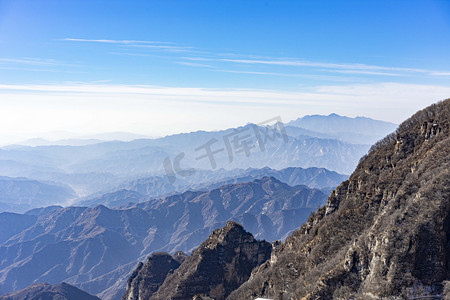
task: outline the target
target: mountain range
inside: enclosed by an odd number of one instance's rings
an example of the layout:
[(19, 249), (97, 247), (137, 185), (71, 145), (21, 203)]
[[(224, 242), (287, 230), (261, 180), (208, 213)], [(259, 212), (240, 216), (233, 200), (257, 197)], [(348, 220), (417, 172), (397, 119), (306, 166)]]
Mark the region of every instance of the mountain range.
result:
[[(350, 173), (369, 146), (343, 139), (355, 133), (350, 126), (361, 126), (369, 131), (373, 138), (382, 131), (391, 130), (393, 125), (363, 118), (350, 119), (330, 114), (321, 121), (332, 124), (334, 131), (320, 132), (325, 127), (311, 121), (317, 116), (306, 117), (294, 124), (265, 127), (252, 124), (217, 132), (197, 132), (175, 135), (153, 140), (145, 139), (126, 142), (110, 142), (79, 146), (10, 146), (0, 149), (0, 172), (10, 176), (29, 176), (21, 181), (37, 183), (57, 194), (59, 188), (79, 198), (65, 199), (80, 206), (63, 207), (50, 192), (43, 207), (30, 210), (23, 214), (11, 213), (0, 213), (0, 225), (7, 230), (0, 230), (0, 294), (16, 291), (38, 282), (48, 282), (43, 290), (54, 290), (54, 285), (64, 281), (105, 299), (120, 299), (128, 286), (128, 295), (148, 293), (145, 289), (150, 288), (156, 299), (195, 297), (202, 299), (232, 297), (235, 290), (253, 280), (252, 268), (267, 265), (274, 245), (274, 251), (280, 248), (280, 244), (313, 215), (315, 210), (326, 203), (329, 192), (348, 177), (334, 171), (341, 170)], [(273, 245), (256, 239), (275, 241)], [(31, 286), (31, 294), (41, 290)], [(139, 263), (152, 253), (145, 264)], [(15, 190), (10, 188), (7, 192), (13, 196)], [(199, 147), (203, 152), (203, 160), (199, 154)], [(215, 151), (208, 154), (208, 147)], [(136, 291), (129, 293), (131, 287)]]
[[(263, 259), (259, 265), (255, 266), (247, 280), (232, 292), (227, 288), (226, 282), (241, 282), (242, 276), (234, 268), (237, 259), (232, 256), (237, 254), (240, 259), (247, 255), (239, 246), (245, 233), (236, 234), (231, 242), (221, 242), (227, 239), (214, 233), (180, 265), (175, 267), (149, 289), (145, 280), (153, 276), (155, 268), (138, 266), (129, 281), (123, 299), (141, 299), (140, 295), (146, 295), (148, 299), (194, 299), (198, 300), (223, 299), (231, 300), (254, 299), (448, 299), (450, 295), (449, 241), (450, 227), (450, 98), (418, 112), (399, 126), (398, 130), (372, 146), (370, 153), (362, 158), (352, 175), (331, 193), (326, 205), (310, 216), (308, 221), (281, 243), (274, 244), (270, 257)], [(217, 232), (225, 232), (240, 225), (229, 223)]]
[(1, 176), (0, 179), (0, 212), (3, 211), (24, 212), (33, 208), (47, 206), (55, 204), (63, 204), (77, 197), (75, 192), (70, 187), (55, 183), (46, 183), (35, 180), (31, 180), (26, 178), (12, 178)]
[(209, 171), (197, 172), (193, 175), (195, 179), (191, 181), (181, 180), (171, 183), (167, 176), (160, 176), (146, 177), (130, 181), (122, 184), (117, 187), (118, 190), (96, 196), (91, 196), (77, 201), (76, 204), (82, 206), (89, 206), (104, 205), (109, 207), (125, 205), (131, 202), (137, 203), (142, 202), (151, 198), (159, 198), (187, 191), (208, 191), (224, 185), (242, 183), (248, 182), (265, 177), (272, 177), (291, 186), (301, 185), (305, 185), (311, 188), (319, 189), (326, 194), (328, 194), (343, 181), (349, 177), (323, 168), (309, 168), (305, 169), (297, 167), (293, 167), (280, 170), (275, 170), (267, 167), (262, 169), (248, 169), (220, 170), (216, 172)]
[[(52, 182), (71, 187), (80, 198), (95, 194), (111, 192), (121, 184), (142, 178), (158, 176), (162, 177), (175, 173), (177, 181), (187, 181), (191, 186), (199, 183), (195, 175), (181, 176), (174, 168), (175, 159), (181, 161), (182, 169), (195, 169), (198, 174), (208, 170), (214, 173), (222, 169), (226, 170), (270, 167), (274, 169), (284, 169), (290, 167), (299, 167), (303, 168), (316, 167), (323, 168), (343, 174), (349, 174), (354, 170), (359, 158), (366, 153), (373, 141), (381, 138), (395, 129), (395, 124), (364, 118), (348, 118), (334, 115), (320, 117), (320, 122), (312, 121), (319, 116), (308, 116), (284, 125), (278, 123), (268, 126), (249, 124), (245, 126), (212, 132), (201, 131), (179, 134), (153, 139), (138, 139), (130, 141), (112, 141), (95, 143), (94, 139), (83, 144), (81, 140), (71, 145), (49, 145), (37, 146), (11, 145), (0, 148), (0, 175), (11, 177), (22, 177), (43, 182)], [(361, 135), (371, 136), (369, 140)]]
[(333, 113), (327, 116), (321, 115), (309, 115), (289, 122), (285, 125), (308, 130), (303, 134), (315, 137), (337, 139), (346, 142), (355, 144), (374, 144), (382, 137), (396, 130), (397, 124), (375, 120), (365, 117), (361, 117), (351, 118), (338, 115)]
[(88, 207), (53, 207), (42, 210), (34, 210), (26, 214), (17, 214), (5, 213), (0, 214), (0, 224), (4, 224), (5, 228), (14, 228), (14, 231), (4, 231), (0, 248), (0, 294), (23, 288), (35, 282), (47, 282), (55, 285), (63, 280), (104, 299), (118, 299), (123, 293), (128, 277), (136, 264), (150, 253), (158, 251), (173, 253), (177, 251), (191, 252), (214, 230), (225, 225), (228, 220), (234, 220), (241, 223), (259, 239), (276, 240), (283, 239), (307, 220), (312, 211), (326, 202), (327, 195), (317, 189), (311, 189), (303, 185), (299, 185), (292, 187), (272, 177), (266, 177), (250, 182), (225, 185), (208, 191), (191, 191), (161, 199), (154, 199), (140, 203), (131, 203), (118, 209), (110, 209), (104, 206)]

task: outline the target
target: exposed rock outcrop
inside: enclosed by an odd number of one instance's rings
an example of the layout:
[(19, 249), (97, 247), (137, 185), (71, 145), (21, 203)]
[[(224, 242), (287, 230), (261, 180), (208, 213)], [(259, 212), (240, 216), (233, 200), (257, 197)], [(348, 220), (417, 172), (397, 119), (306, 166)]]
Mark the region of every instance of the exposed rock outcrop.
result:
[[(148, 299), (157, 291), (164, 281), (170, 271), (171, 273), (180, 266), (180, 262), (175, 259), (168, 253), (153, 253), (147, 260), (144, 265), (141, 261), (135, 270), (129, 278), (127, 284), (127, 290), (125, 294), (122, 298), (124, 300), (139, 300)], [(184, 260), (184, 256), (180, 253), (178, 251), (176, 257), (179, 259)]]
[(362, 158), (354, 173), (332, 193), (326, 206), (318, 210), (299, 230), (295, 232), (281, 245), (275, 249), (270, 260), (253, 272), (251, 279), (230, 295), (227, 299), (234, 300), (261, 297), (276, 299), (416, 299), (420, 297), (441, 298), (449, 289), (448, 282), (450, 276), (450, 99), (421, 110), (399, 126), (398, 130), (373, 146), (368, 156)]
[[(224, 299), (234, 290), (249, 278), (253, 269), (270, 258), (272, 246), (269, 242), (255, 240), (253, 236), (244, 230), (242, 226), (229, 220), (224, 228), (215, 230), (206, 241), (201, 244), (173, 273), (169, 272), (163, 283), (156, 292), (153, 292), (155, 285), (140, 287), (136, 288), (133, 284), (136, 280), (132, 278), (125, 296), (129, 295), (132, 288), (135, 297), (126, 299), (156, 299), (160, 300), (175, 299), (183, 300), (192, 299), (214, 299), (219, 300)], [(155, 253), (144, 266), (138, 266), (136, 278), (154, 278), (154, 268), (146, 268), (155, 255)], [(170, 260), (166, 255), (165, 259)]]

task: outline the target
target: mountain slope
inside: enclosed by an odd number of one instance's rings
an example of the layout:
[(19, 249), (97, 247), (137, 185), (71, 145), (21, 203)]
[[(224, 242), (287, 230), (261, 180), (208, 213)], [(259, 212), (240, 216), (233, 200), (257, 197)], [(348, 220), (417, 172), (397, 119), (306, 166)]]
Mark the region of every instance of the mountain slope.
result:
[(70, 188), (52, 184), (43, 183), (38, 181), (25, 178), (12, 178), (0, 176), (0, 202), (13, 208), (16, 207), (15, 212), (23, 212), (31, 208), (51, 205), (65, 202), (76, 197), (75, 192)]
[(373, 146), (369, 155), (363, 158), (354, 173), (332, 193), (326, 206), (322, 208), (272, 253), (271, 259), (254, 272), (251, 279), (234, 292), (228, 299), (249, 299), (258, 296), (274, 299), (391, 299), (418, 299), (417, 297), (439, 297), (447, 291), (450, 269), (449, 265), (450, 207), (450, 100), (446, 100), (420, 111), (401, 124), (396, 133), (388, 136)]
[(6, 241), (13, 236), (21, 232), (27, 228), (31, 226), (37, 221), (37, 217), (32, 215), (19, 214), (3, 212), (4, 213), (0, 213), (0, 244)]
[[(208, 297), (219, 300), (223, 300), (235, 289), (248, 279), (254, 268), (270, 258), (272, 247), (270, 243), (263, 241), (258, 241), (240, 225), (234, 222), (228, 221), (225, 227), (215, 230), (179, 267), (175, 267), (174, 271), (168, 274), (161, 286), (152, 293), (146, 288), (136, 291), (134, 297), (130, 297), (129, 289), (124, 296), (123, 300), (142, 299), (151, 299), (156, 300), (175, 299), (184, 300), (191, 299), (195, 296), (200, 297)], [(150, 276), (154, 275), (154, 270), (148, 270), (139, 274)]]
[(162, 252), (158, 253), (153, 253), (147, 260), (145, 264), (140, 262), (127, 281), (127, 289), (122, 299), (125, 300), (149, 299), (159, 288), (163, 283), (169, 273), (177, 269), (184, 260), (185, 255), (177, 255), (178, 258), (182, 257), (181, 260), (174, 257), (167, 253)]
[(104, 205), (109, 207), (125, 205), (130, 202), (138, 203), (143, 201), (147, 198), (158, 198), (181, 193), (191, 190), (212, 190), (224, 185), (243, 183), (249, 182), (269, 176), (274, 178), (291, 186), (300, 185), (305, 185), (310, 188), (327, 189), (333, 189), (349, 177), (323, 168), (315, 168), (313, 167), (305, 169), (298, 167), (292, 167), (280, 170), (275, 170), (267, 167), (262, 169), (248, 169), (220, 170), (216, 172), (202, 170), (198, 170), (189, 180), (177, 179), (174, 183), (170, 183), (167, 176), (160, 176), (146, 177), (127, 182), (119, 186), (119, 190), (98, 196), (88, 198), (77, 202), (77, 205), (84, 206), (89, 206)]
[(320, 191), (303, 186), (291, 187), (269, 176), (252, 182), (227, 185), (208, 191), (189, 192), (164, 198), (131, 205), (122, 209), (112, 209), (102, 206), (92, 208), (78, 207), (40, 209), (31, 211), (29, 215), (10, 218), (4, 215), (8, 226), (15, 226), (14, 220), (29, 219), (29, 226), (17, 227), (16, 231), (1, 237), (4, 241), (0, 245), (0, 293), (5, 293), (24, 288), (37, 281), (44, 281), (55, 285), (63, 280), (93, 294), (101, 294), (102, 299), (116, 299), (122, 295), (128, 278), (134, 267), (150, 253), (157, 251), (166, 251), (172, 253), (179, 250), (187, 252), (196, 248), (215, 229), (224, 225), (229, 219), (241, 222), (259, 238), (274, 240), (285, 238), (292, 230), (304, 223), (312, 211), (325, 203), (327, 196)]
[(53, 286), (49, 284), (43, 283), (37, 283), (39, 284), (34, 284), (27, 288), (17, 292), (3, 296), (0, 296), (0, 300), (22, 300), (26, 299), (35, 300), (99, 300), (101, 299), (91, 295), (85, 292), (80, 290), (75, 287), (65, 283), (63, 283)]

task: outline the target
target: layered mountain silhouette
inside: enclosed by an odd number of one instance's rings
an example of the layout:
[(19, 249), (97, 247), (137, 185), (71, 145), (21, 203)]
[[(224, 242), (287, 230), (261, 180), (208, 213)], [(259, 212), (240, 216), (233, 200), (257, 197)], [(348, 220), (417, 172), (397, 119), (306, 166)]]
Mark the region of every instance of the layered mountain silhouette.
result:
[(61, 283), (54, 286), (46, 283), (37, 283), (39, 284), (34, 284), (24, 289), (4, 296), (0, 296), (0, 300), (65, 300), (100, 300), (100, 298), (91, 295), (75, 287), (65, 283)]
[[(351, 119), (334, 115), (320, 117), (319, 123), (310, 120), (318, 117), (306, 117), (290, 123), (283, 130), (279, 127), (271, 128), (249, 124), (245, 126), (214, 132), (200, 131), (175, 135), (154, 139), (138, 139), (131, 141), (114, 141), (94, 143), (67, 145), (51, 145), (35, 146), (13, 145), (0, 148), (0, 174), (11, 177), (23, 177), (44, 182), (50, 181), (69, 186), (81, 197), (96, 194), (96, 196), (119, 189), (128, 189), (122, 184), (144, 177), (166, 176), (165, 162), (167, 158), (173, 163), (177, 156), (184, 153), (181, 165), (185, 168), (196, 168), (198, 175), (203, 169), (215, 173), (222, 168), (227, 170), (269, 167), (275, 169), (284, 169), (290, 167), (299, 167), (303, 168), (316, 167), (323, 168), (343, 174), (350, 174), (357, 165), (359, 157), (366, 153), (372, 140), (381, 138), (394, 129), (395, 125), (366, 118)], [(191, 186), (202, 182), (194, 175), (187, 178), (177, 175), (177, 181), (187, 181)], [(214, 152), (213, 160), (208, 156), (207, 146)]]
[(258, 241), (239, 224), (229, 221), (224, 227), (216, 230), (188, 257), (180, 264), (168, 254), (153, 254), (144, 265), (140, 263), (128, 281), (127, 290), (122, 299), (127, 300), (150, 299), (185, 299), (202, 298), (222, 300), (249, 278), (253, 269), (270, 258), (272, 247), (270, 243), (263, 241)]
[[(212, 256), (197, 254), (209, 250), (210, 238), (206, 241), (180, 266), (169, 272), (163, 283), (153, 287), (149, 295), (150, 299), (226, 299), (230, 300), (257, 299), (441, 299), (450, 297), (450, 268), (448, 262), (450, 255), (450, 99), (421, 110), (401, 124), (396, 132), (377, 142), (361, 160), (354, 173), (335, 190), (331, 194), (326, 205), (310, 216), (307, 222), (274, 249), (269, 259), (253, 269), (248, 280), (230, 293), (221, 286), (217, 288), (209, 279), (231, 268), (216, 261), (224, 256), (216, 252)], [(130, 278), (127, 292), (123, 299), (140, 299), (128, 296), (145, 294), (148, 290), (145, 285), (133, 290), (134, 279)], [(153, 274), (151, 269), (143, 270), (141, 265), (136, 269), (141, 279), (146, 274)], [(230, 272), (227, 280), (240, 280), (239, 272)], [(209, 266), (203, 269), (200, 265)]]
[(194, 174), (195, 178), (190, 181), (179, 179), (173, 183), (170, 182), (167, 176), (156, 176), (137, 179), (126, 183), (119, 186), (119, 190), (82, 200), (78, 201), (76, 205), (85, 206), (89, 206), (104, 205), (109, 207), (126, 205), (130, 202), (143, 202), (151, 198), (157, 198), (180, 193), (187, 191), (204, 190), (211, 190), (224, 185), (250, 182), (267, 176), (275, 178), (291, 186), (300, 185), (305, 185), (311, 188), (321, 189), (326, 195), (343, 181), (349, 177), (323, 168), (309, 168), (305, 169), (297, 167), (292, 167), (280, 170), (275, 170), (267, 167), (262, 169), (247, 169), (221, 170), (217, 172), (207, 171), (199, 171)]
[(0, 294), (23, 288), (35, 282), (47, 282), (54, 284), (64, 281), (105, 299), (117, 299), (122, 296), (128, 278), (137, 263), (153, 252), (163, 251), (174, 253), (179, 250), (187, 252), (193, 251), (214, 230), (225, 225), (228, 220), (234, 220), (240, 222), (259, 239), (274, 240), (282, 239), (306, 221), (310, 213), (326, 202), (327, 196), (319, 190), (300, 185), (292, 187), (272, 177), (267, 177), (250, 182), (226, 185), (209, 191), (187, 192), (160, 199), (130, 205), (117, 209), (110, 209), (104, 206), (90, 208), (84, 207), (53, 208), (34, 210), (25, 215), (4, 213), (0, 215), (0, 223), (16, 229), (1, 237), (3, 241), (0, 245)]
[(0, 179), (0, 212), (5, 211), (24, 212), (32, 208), (37, 207), (48, 206), (54, 204), (66, 203), (69, 200), (76, 198), (75, 192), (69, 187), (56, 184), (50, 184), (24, 178), (12, 178), (1, 176)]
[(309, 115), (287, 123), (287, 127), (294, 127), (302, 129), (297, 135), (301, 134), (314, 137), (327, 138), (332, 138), (351, 143), (369, 144), (373, 144), (379, 140), (382, 137), (392, 132), (397, 128), (397, 124), (376, 120), (370, 118), (364, 117), (348, 118), (350, 117), (341, 116), (333, 113), (327, 116), (321, 115)]

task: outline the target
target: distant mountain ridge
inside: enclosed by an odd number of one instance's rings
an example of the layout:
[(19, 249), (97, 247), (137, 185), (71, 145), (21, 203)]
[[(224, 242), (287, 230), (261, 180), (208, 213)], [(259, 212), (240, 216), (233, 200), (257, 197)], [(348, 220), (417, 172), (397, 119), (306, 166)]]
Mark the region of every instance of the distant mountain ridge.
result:
[[(276, 134), (265, 127), (249, 124), (244, 126), (213, 132), (200, 131), (173, 135), (155, 139), (137, 139), (127, 142), (113, 141), (77, 146), (52, 145), (31, 147), (15, 145), (0, 148), (0, 174), (11, 177), (24, 177), (41, 181), (54, 181), (69, 186), (81, 196), (102, 192), (108, 192), (121, 183), (142, 177), (164, 176), (166, 172), (164, 161), (169, 158), (171, 162), (181, 153), (185, 154), (181, 164), (185, 168), (216, 171), (222, 168), (229, 170), (236, 169), (259, 168), (269, 167), (275, 169), (283, 169), (289, 167), (299, 167), (304, 168), (315, 167), (324, 168), (344, 174), (350, 174), (358, 163), (358, 159), (368, 151), (369, 145), (395, 129), (395, 125), (363, 118), (356, 118), (358, 124), (350, 126), (337, 125), (331, 122), (346, 123), (349, 118), (332, 116), (322, 116), (319, 122), (311, 122), (310, 118), (289, 122), (284, 129), (284, 133), (280, 131)], [(209, 144), (215, 152), (214, 157), (217, 168), (213, 167), (211, 160), (206, 157), (199, 159)], [(244, 152), (242, 141), (246, 139), (248, 149)], [(334, 124), (323, 129), (322, 123)], [(237, 143), (230, 143), (232, 138), (237, 138)], [(370, 122), (368, 126), (362, 126), (364, 122)], [(359, 130), (348, 131), (353, 127)], [(183, 180), (180, 175), (176, 180)]]
[(327, 116), (321, 115), (308, 115), (289, 122), (285, 125), (289, 126), (298, 127), (307, 130), (306, 134), (312, 136), (326, 138), (335, 138), (347, 142), (365, 144), (373, 144), (383, 137), (395, 131), (398, 125), (393, 123), (371, 119), (366, 117), (360, 117), (350, 118), (333, 113)]
[(262, 169), (232, 170), (220, 170), (220, 172), (202, 171), (198, 171), (193, 183), (180, 179), (171, 184), (166, 176), (157, 176), (137, 179), (118, 186), (118, 190), (76, 202), (77, 205), (84, 206), (89, 206), (104, 205), (109, 207), (125, 205), (130, 202), (139, 203), (147, 200), (151, 198), (158, 198), (187, 191), (211, 190), (220, 186), (248, 182), (268, 176), (273, 177), (291, 186), (300, 185), (305, 185), (311, 188), (322, 189), (326, 195), (343, 181), (347, 179), (348, 175), (344, 175), (322, 168), (309, 168), (305, 169), (297, 167), (293, 167), (280, 170), (275, 170), (267, 167)]
[(69, 187), (55, 184), (44, 183), (36, 180), (32, 180), (25, 178), (13, 178), (2, 176), (0, 176), (0, 212), (4, 210), (12, 210), (18, 212), (24, 212), (32, 208), (37, 207), (48, 206), (54, 204), (61, 204), (65, 203), (69, 200), (76, 198), (75, 192)]
[(25, 289), (4, 296), (0, 296), (0, 300), (100, 300), (100, 298), (91, 295), (75, 287), (65, 283), (61, 283), (54, 286), (46, 283), (38, 283), (30, 286)]

